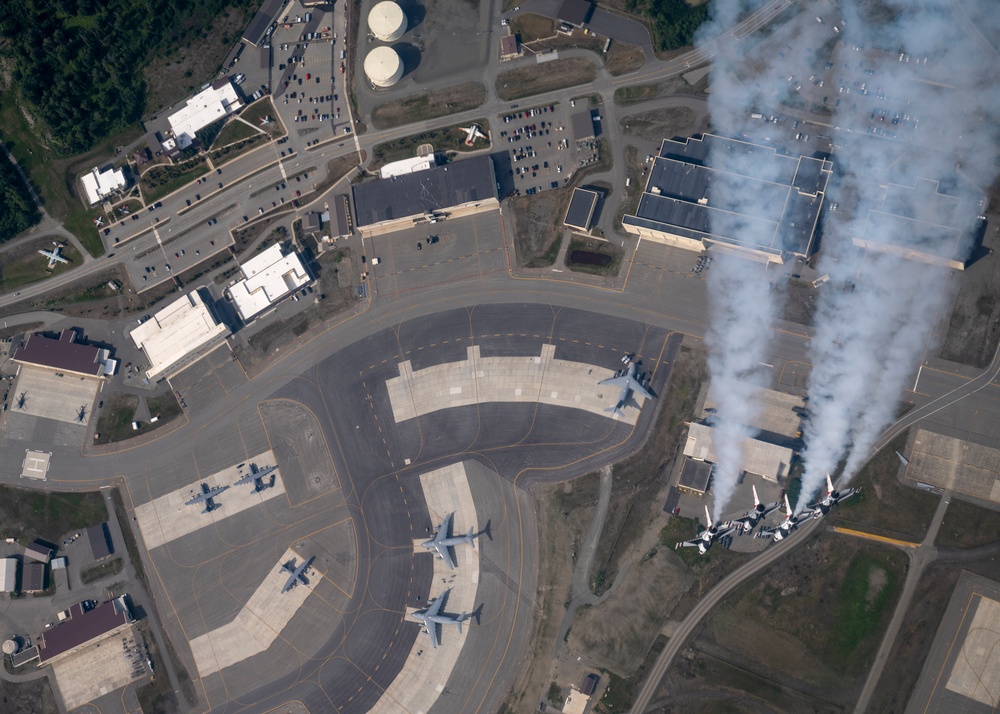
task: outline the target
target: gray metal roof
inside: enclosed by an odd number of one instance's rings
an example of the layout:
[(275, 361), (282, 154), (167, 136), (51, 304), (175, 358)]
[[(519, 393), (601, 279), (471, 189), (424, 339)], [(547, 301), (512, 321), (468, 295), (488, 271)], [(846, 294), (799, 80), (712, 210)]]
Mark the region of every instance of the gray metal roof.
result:
[(576, 188), (573, 193), (564, 220), (565, 225), (583, 230), (589, 230), (598, 199), (598, 194), (591, 190)]
[(697, 239), (707, 239), (773, 254), (788, 252), (805, 256), (811, 252), (815, 228), (832, 167), (829, 162), (805, 156), (795, 157), (780, 154), (773, 148), (711, 135), (680, 141), (664, 140), (651, 168), (645, 191), (634, 216), (626, 216), (624, 223)]
[(678, 486), (703, 493), (707, 491), (710, 481), (712, 473), (712, 464), (702, 461), (689, 458), (685, 458), (678, 481)]
[(264, 0), (260, 9), (248, 25), (243, 34), (243, 39), (252, 44), (257, 45), (267, 29), (272, 23), (277, 13), (283, 4), (283, 0)]
[(589, 110), (575, 113), (571, 117), (571, 124), (573, 136), (575, 141), (579, 141), (595, 137), (594, 123), (592, 114)]
[(468, 203), (489, 200), (497, 200), (497, 185), (492, 162), (489, 156), (483, 155), (406, 175), (358, 184), (352, 187), (355, 224), (360, 227), (388, 221), (424, 215)]

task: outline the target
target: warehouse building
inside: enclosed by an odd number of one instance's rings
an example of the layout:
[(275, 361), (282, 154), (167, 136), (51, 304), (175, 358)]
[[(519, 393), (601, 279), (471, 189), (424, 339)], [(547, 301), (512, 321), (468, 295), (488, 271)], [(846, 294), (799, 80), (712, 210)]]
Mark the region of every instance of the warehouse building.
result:
[(864, 219), (851, 224), (862, 226), (860, 234), (852, 235), (853, 243), (867, 250), (896, 254), (908, 259), (960, 270), (964, 269), (971, 248), (972, 230), (968, 220), (977, 214), (977, 206), (970, 205), (983, 198), (978, 192), (963, 196), (941, 193), (939, 180), (917, 179), (912, 186), (896, 183), (891, 180), (878, 185), (872, 184), (861, 198), (859, 212)]
[(594, 5), (588, 0), (564, 0), (557, 13), (557, 19), (562, 23), (578, 28), (583, 28), (590, 19), (594, 9)]
[(327, 233), (329, 234), (324, 236), (324, 240), (336, 240), (349, 237), (353, 232), (353, 224), (349, 207), (349, 202), (347, 194), (339, 194), (333, 198), (331, 207), (329, 213), (330, 219)]
[(149, 319), (131, 330), (130, 336), (133, 341), (144, 353), (151, 364), (145, 375), (152, 381), (169, 375), (174, 368), (179, 369), (192, 363), (229, 334), (229, 330), (217, 317), (198, 291), (192, 291), (171, 303), (156, 313)]
[(53, 549), (46, 543), (39, 540), (35, 540), (25, 548), (25, 556), (36, 562), (43, 563), (48, 563), (53, 553)]
[(94, 561), (98, 561), (108, 557), (114, 553), (114, 547), (108, 529), (107, 522), (87, 527), (87, 533), (92, 555)]
[(128, 183), (122, 169), (116, 169), (112, 166), (108, 166), (103, 172), (96, 167), (81, 177), (81, 181), (90, 206), (95, 205), (105, 198), (127, 187)]
[(650, 168), (648, 180), (635, 214), (624, 216), (623, 224), (626, 230), (645, 239), (698, 252), (708, 249), (723, 250), (756, 260), (781, 263), (792, 257), (807, 258), (816, 250), (816, 230), (832, 166), (830, 161), (817, 158), (779, 154), (774, 148), (707, 134), (682, 140), (665, 139)]
[(0, 559), (0, 587), (4, 593), (13, 593), (16, 589), (17, 579), (18, 559), (10, 557)]
[(177, 147), (183, 151), (194, 142), (196, 132), (218, 120), (227, 116), (239, 109), (242, 103), (231, 81), (225, 78), (216, 81), (187, 101), (185, 107), (168, 117)]
[(246, 261), (241, 267), (242, 278), (228, 288), (228, 292), (242, 320), (246, 323), (297, 290), (308, 284), (312, 279), (298, 253), (284, 250), (281, 244), (275, 244), (250, 260)]
[(692, 458), (685, 458), (678, 479), (677, 488), (680, 492), (702, 497), (707, 493), (710, 487), (713, 468), (712, 463)]
[(113, 375), (117, 361), (110, 358), (109, 349), (83, 344), (77, 341), (79, 335), (75, 329), (70, 328), (62, 331), (58, 339), (49, 338), (40, 333), (29, 334), (23, 345), (16, 350), (11, 359), (19, 364), (51, 370), (60, 373), (67, 373), (84, 377), (102, 378)]
[(482, 155), (407, 175), (357, 184), (352, 187), (354, 225), (365, 235), (389, 232), (424, 221), (434, 222), (449, 217), (457, 217), (494, 209), (499, 205), (496, 179), (492, 161), (489, 156)]
[(569, 204), (563, 222), (565, 226), (579, 231), (588, 232), (591, 226), (599, 197), (598, 193), (592, 190), (576, 188)]
[(124, 596), (104, 602), (89, 610), (85, 610), (82, 602), (70, 606), (67, 619), (40, 634), (38, 640), (40, 665), (52, 664), (54, 660), (75, 652), (93, 640), (125, 628), (133, 621)]
[[(748, 438), (743, 441), (743, 458), (742, 471), (747, 474), (756, 475), (773, 482), (778, 482), (787, 477), (790, 471), (793, 454), (791, 449), (755, 439)], [(713, 438), (714, 430), (710, 426), (690, 422), (688, 434), (683, 453), (687, 458), (710, 463), (716, 463)]]
[(516, 58), (521, 55), (521, 48), (516, 35), (505, 35), (500, 38), (500, 61), (508, 61)]
[(586, 141), (595, 138), (595, 130), (593, 118), (593, 114), (589, 110), (575, 113), (571, 116), (571, 125), (573, 137), (575, 141)]
[(46, 564), (39, 562), (33, 562), (24, 564), (23, 574), (22, 591), (28, 593), (43, 592), (46, 588), (47, 583), (46, 578)]

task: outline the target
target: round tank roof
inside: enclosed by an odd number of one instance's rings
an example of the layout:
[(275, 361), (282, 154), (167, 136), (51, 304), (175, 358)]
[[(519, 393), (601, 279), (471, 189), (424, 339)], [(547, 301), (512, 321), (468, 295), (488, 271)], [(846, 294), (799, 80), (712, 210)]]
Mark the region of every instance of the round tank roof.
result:
[(369, 27), (373, 35), (381, 41), (390, 42), (399, 39), (405, 32), (407, 28), (407, 19), (399, 5), (389, 0), (385, 0), (376, 4), (369, 13), (368, 20)]
[(384, 46), (373, 49), (367, 56), (364, 63), (364, 71), (373, 84), (377, 86), (386, 87), (396, 83), (403, 75), (403, 66), (400, 58), (396, 51), (389, 47)]
[(7, 640), (3, 642), (2, 649), (3, 653), (7, 655), (12, 655), (16, 653), (18, 649), (17, 643), (12, 640)]

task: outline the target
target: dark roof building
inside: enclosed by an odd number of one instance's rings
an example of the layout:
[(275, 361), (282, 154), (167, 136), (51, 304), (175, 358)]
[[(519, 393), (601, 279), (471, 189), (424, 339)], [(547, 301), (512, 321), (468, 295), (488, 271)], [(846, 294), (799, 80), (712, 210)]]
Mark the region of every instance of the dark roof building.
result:
[(571, 117), (571, 124), (574, 141), (584, 141), (595, 137), (595, 128), (592, 114), (589, 110), (575, 113)]
[(353, 231), (353, 225), (349, 208), (348, 198), (346, 194), (341, 194), (334, 197), (331, 208), (329, 212), (330, 219), (329, 226), (329, 238), (336, 239), (347, 237), (351, 235)]
[(35, 540), (25, 548), (25, 556), (40, 563), (48, 563), (54, 550), (48, 544), (39, 540)]
[(271, 26), (277, 13), (283, 4), (283, 0), (264, 0), (262, 6), (248, 25), (243, 34), (243, 40), (255, 46), (257, 46), (265, 35), (266, 30)]
[(104, 376), (109, 354), (108, 350), (94, 346), (78, 343), (76, 329), (65, 329), (58, 339), (47, 338), (42, 333), (34, 333), (28, 336), (24, 344), (14, 354), (12, 358), (15, 362), (62, 372), (67, 372), (90, 377), (99, 377)]
[(70, 652), (94, 639), (131, 623), (132, 619), (123, 597), (102, 603), (86, 612), (81, 603), (75, 604), (69, 609), (69, 618), (40, 634), (38, 641), (41, 664), (46, 664), (56, 657)]
[(557, 19), (575, 27), (583, 27), (589, 20), (593, 10), (593, 4), (587, 0), (564, 0), (557, 14)]
[(22, 573), (22, 591), (27, 592), (41, 592), (45, 590), (46, 586), (46, 565), (41, 562), (31, 562), (24, 565)]
[(568, 227), (583, 231), (589, 231), (599, 197), (598, 193), (589, 189), (575, 188), (564, 219), (564, 225)]
[(88, 527), (87, 533), (93, 558), (96, 561), (107, 557), (114, 553), (114, 548), (108, 529), (107, 522)]
[(782, 264), (789, 256), (808, 258), (816, 249), (816, 229), (832, 167), (831, 161), (818, 158), (780, 154), (774, 148), (707, 134), (678, 141), (665, 139), (649, 171), (649, 178), (635, 214), (625, 216), (623, 223), (626, 230), (647, 239), (699, 252), (714, 245), (755, 259)]
[(677, 484), (677, 490), (703, 497), (709, 488), (713, 466), (711, 463), (686, 457)]
[(504, 61), (512, 59), (520, 55), (520, 49), (516, 34), (501, 37), (500, 42), (500, 59)]
[(492, 161), (489, 156), (483, 155), (409, 174), (353, 185), (352, 190), (356, 226), (364, 232), (378, 228), (389, 230), (425, 220), (436, 221), (445, 217), (442, 213), (463, 215), (490, 209), (498, 205), (497, 185)]

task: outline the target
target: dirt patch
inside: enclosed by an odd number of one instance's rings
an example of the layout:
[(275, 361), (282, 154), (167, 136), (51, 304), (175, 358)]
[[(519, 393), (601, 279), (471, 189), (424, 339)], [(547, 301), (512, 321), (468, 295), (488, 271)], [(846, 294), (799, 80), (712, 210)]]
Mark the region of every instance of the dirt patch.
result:
[[(58, 714), (61, 710), (57, 703), (47, 677), (37, 680), (15, 683), (0, 679), (0, 698), (5, 714)], [(8, 671), (24, 672), (26, 668), (22, 667), (16, 670), (11, 669)], [(4, 655), (5, 666), (8, 658)]]
[(875, 603), (888, 582), (888, 575), (883, 568), (876, 566), (872, 566), (869, 571), (868, 576), (868, 588), (865, 599), (867, 604), (871, 605)]
[(708, 74), (691, 83), (678, 76), (656, 83), (643, 83), (617, 88), (614, 93), (614, 102), (621, 106), (628, 106), (663, 96), (678, 95), (702, 98), (707, 96), (709, 85)]
[(566, 553), (576, 553), (594, 515), (599, 488), (599, 475), (593, 473), (563, 484), (534, 485), (531, 492), (536, 500), (539, 532), (539, 586), (536, 598), (530, 649), (531, 655), (512, 686), (510, 695), (504, 705), (505, 711), (513, 713), (533, 710), (537, 702), (546, 697), (550, 683), (568, 678), (559, 676), (552, 654), (556, 635), (571, 594), (571, 585), (575, 558), (567, 558)]
[(642, 112), (629, 115), (618, 121), (624, 133), (650, 141), (659, 142), (666, 137), (681, 136), (688, 136), (703, 132), (709, 127), (707, 117), (699, 122), (696, 112), (687, 107), (673, 107), (664, 109)]
[(996, 510), (984, 508), (958, 499), (953, 496), (947, 508), (934, 545), (940, 548), (968, 548), (990, 544), (1000, 541), (1000, 518)]
[(179, 101), (206, 82), (214, 79), (221, 64), (230, 50), (240, 39), (242, 32), (255, 12), (256, 3), (251, 3), (246, 7), (228, 7), (217, 18), (199, 20), (192, 16), (191, 25), (199, 29), (184, 46), (171, 46), (164, 56), (154, 59), (143, 71), (146, 88), (145, 115), (153, 114)]
[(14, 537), (24, 546), (37, 537), (57, 545), (70, 532), (80, 530), (107, 519), (107, 512), (100, 492), (65, 493), (30, 491), (8, 486), (0, 486), (0, 517), (4, 523), (5, 537)]
[(786, 298), (784, 302), (782, 318), (787, 321), (805, 325), (812, 325), (817, 303), (817, 291), (810, 282), (797, 279), (790, 279), (786, 286)]
[(623, 194), (615, 217), (614, 226), (619, 235), (624, 233), (623, 220), (625, 215), (634, 215), (638, 207), (646, 182), (646, 176), (648, 169), (648, 164), (639, 156), (638, 149), (630, 144), (625, 151), (626, 173), (629, 185), (622, 187)]
[(372, 122), (376, 129), (385, 129), (466, 111), (479, 107), (486, 101), (487, 95), (485, 86), (479, 82), (470, 82), (422, 94), (414, 95), (380, 105), (372, 111)]
[(604, 56), (604, 64), (609, 73), (614, 76), (619, 76), (637, 71), (645, 64), (645, 52), (639, 47), (613, 41), (610, 49)]
[(8, 339), (16, 335), (33, 331), (46, 324), (42, 322), (29, 322), (7, 327), (0, 327), (0, 340)]
[(496, 81), (496, 93), (498, 98), (504, 101), (508, 101), (592, 82), (596, 77), (596, 67), (591, 60), (581, 57), (558, 59), (541, 64), (529, 65), (500, 73)]
[(557, 37), (555, 20), (533, 13), (525, 13), (515, 16), (511, 21), (510, 26), (511, 34), (518, 35), (522, 44), (542, 45), (537, 41), (542, 40), (556, 41)]

